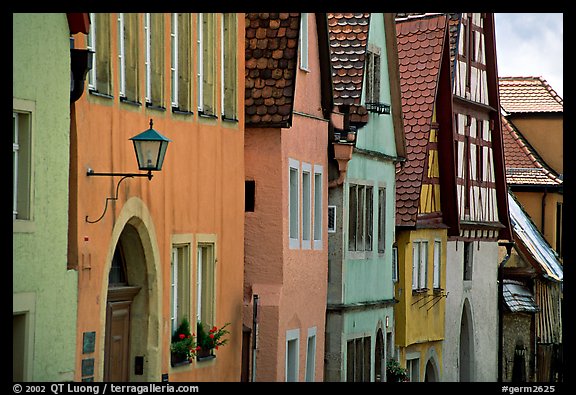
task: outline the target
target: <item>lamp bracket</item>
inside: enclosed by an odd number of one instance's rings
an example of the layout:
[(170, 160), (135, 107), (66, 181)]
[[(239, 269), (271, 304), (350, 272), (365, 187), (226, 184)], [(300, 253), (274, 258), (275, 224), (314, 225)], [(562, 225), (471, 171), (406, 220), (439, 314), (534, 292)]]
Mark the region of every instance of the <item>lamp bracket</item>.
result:
[(87, 176), (118, 176), (122, 177), (118, 182), (116, 188), (116, 192), (114, 197), (106, 197), (105, 207), (103, 212), (101, 216), (97, 219), (93, 221), (89, 220), (87, 215), (85, 218), (86, 222), (91, 223), (96, 223), (100, 221), (104, 216), (107, 210), (109, 200), (117, 200), (118, 198), (119, 187), (122, 181), (127, 178), (140, 177), (148, 177), (149, 180), (151, 180), (153, 176), (151, 170), (146, 173), (97, 173), (93, 171), (90, 167), (87, 172)]

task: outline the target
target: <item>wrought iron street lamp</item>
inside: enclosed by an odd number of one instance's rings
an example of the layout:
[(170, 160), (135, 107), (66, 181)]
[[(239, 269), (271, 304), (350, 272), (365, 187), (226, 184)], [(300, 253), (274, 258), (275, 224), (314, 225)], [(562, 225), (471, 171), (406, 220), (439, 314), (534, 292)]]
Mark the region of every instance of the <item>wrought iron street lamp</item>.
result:
[(139, 169), (147, 171), (147, 173), (98, 173), (89, 168), (87, 172), (87, 176), (118, 176), (122, 177), (119, 181), (116, 187), (116, 192), (115, 196), (106, 198), (106, 203), (103, 214), (96, 220), (90, 221), (86, 215), (86, 222), (91, 223), (95, 223), (101, 220), (105, 214), (110, 200), (117, 200), (120, 183), (127, 178), (140, 177), (147, 177), (150, 181), (153, 176), (152, 171), (161, 171), (166, 153), (168, 144), (171, 140), (163, 136), (157, 131), (153, 129), (153, 120), (150, 118), (150, 128), (134, 137), (130, 138), (133, 142)]

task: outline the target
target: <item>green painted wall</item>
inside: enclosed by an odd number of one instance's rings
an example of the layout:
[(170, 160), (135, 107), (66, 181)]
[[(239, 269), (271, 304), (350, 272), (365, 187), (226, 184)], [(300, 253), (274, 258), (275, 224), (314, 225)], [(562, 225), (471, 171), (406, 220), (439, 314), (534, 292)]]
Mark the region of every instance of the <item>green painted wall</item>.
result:
[(28, 327), (25, 331), (25, 341), (30, 346), (26, 351), (25, 380), (52, 381), (72, 380), (74, 376), (76, 339), (77, 272), (67, 269), (68, 188), (70, 111), (69, 95), (70, 83), (70, 35), (66, 14), (51, 13), (47, 14), (13, 14), (13, 109), (32, 109), (32, 170), (33, 174), (32, 195), (33, 221), (15, 221), (13, 227), (13, 313), (27, 313)]

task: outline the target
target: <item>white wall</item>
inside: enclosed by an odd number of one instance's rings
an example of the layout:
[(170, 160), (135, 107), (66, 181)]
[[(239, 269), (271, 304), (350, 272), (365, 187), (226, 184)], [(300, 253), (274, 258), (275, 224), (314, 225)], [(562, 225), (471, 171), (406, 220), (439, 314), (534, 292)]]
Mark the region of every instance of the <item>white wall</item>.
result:
[(459, 350), (461, 319), (465, 299), (469, 300), (473, 324), (473, 347), (471, 381), (497, 381), (497, 362), (498, 332), (497, 287), (498, 247), (497, 242), (482, 242), (474, 241), (473, 248), (473, 264), (472, 281), (463, 281), (463, 260), (464, 242), (448, 241), (447, 246), (447, 292), (445, 320), (445, 339), (443, 343), (443, 381), (459, 381)]

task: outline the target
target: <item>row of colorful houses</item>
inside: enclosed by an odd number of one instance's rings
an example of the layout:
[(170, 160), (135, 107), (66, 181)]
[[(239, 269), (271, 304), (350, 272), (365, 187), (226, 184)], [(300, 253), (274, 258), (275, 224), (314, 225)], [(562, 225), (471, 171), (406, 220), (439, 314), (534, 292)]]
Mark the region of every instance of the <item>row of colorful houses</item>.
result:
[[(13, 380), (23, 381), (496, 381), (501, 373), (502, 350), (500, 269), (505, 261), (499, 241), (516, 241), (511, 223), (503, 131), (514, 129), (501, 117), (493, 13), (412, 14), (362, 13), (99, 13), (13, 14), (13, 170)], [(149, 135), (168, 146), (160, 154), (137, 151)], [(137, 164), (141, 158), (160, 159), (159, 168)], [(554, 280), (562, 284), (561, 266)], [(546, 293), (556, 301), (562, 293)]]

